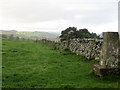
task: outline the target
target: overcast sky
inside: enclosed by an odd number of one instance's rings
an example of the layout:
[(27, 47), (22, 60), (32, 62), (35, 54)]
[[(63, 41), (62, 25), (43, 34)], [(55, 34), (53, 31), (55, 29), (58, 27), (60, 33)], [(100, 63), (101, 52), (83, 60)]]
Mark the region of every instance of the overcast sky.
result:
[(107, 31), (118, 31), (118, 1), (120, 0), (0, 0), (0, 29), (13, 30), (11, 29), (22, 31), (46, 31), (46, 32), (50, 31), (55, 32), (59, 32), (67, 28), (67, 27), (74, 26), (78, 28), (78, 29), (87, 28), (90, 32), (94, 32), (99, 33)]

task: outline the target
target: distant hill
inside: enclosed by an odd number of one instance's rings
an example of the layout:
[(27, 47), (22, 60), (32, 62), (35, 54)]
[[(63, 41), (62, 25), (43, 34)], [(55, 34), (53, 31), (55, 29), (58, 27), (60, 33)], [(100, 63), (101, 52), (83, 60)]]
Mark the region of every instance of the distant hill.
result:
[(44, 39), (57, 40), (59, 36), (59, 34), (55, 33), (44, 32), (34, 31), (35, 32), (23, 31), (22, 32), (20, 31), (21, 32), (14, 30), (0, 30), (1, 33), (8, 36), (13, 35), (15, 37), (23, 38), (26, 39), (30, 39), (34, 40), (39, 39), (37, 40), (42, 39)]

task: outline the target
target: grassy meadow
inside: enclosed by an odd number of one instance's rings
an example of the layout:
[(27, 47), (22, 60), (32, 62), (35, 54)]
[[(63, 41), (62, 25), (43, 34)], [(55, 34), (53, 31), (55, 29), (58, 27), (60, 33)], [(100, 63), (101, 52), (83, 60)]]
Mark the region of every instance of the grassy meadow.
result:
[(107, 77), (105, 78), (101, 78), (94, 76), (92, 72), (92, 65), (99, 62), (92, 60), (88, 60), (81, 56), (73, 54), (73, 53), (66, 51), (64, 51), (56, 50), (49, 46), (45, 44), (27, 41), (21, 41), (4, 39), (2, 41), (2, 87), (5, 88), (118, 88), (120, 77), (116, 76)]

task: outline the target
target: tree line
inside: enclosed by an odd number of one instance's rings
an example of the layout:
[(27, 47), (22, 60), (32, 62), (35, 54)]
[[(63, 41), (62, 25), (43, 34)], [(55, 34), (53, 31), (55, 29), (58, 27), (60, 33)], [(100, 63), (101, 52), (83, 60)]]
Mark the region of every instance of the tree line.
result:
[(97, 34), (92, 32), (91, 34), (88, 30), (89, 29), (85, 29), (87, 28), (77, 30), (77, 28), (75, 27), (70, 27), (62, 31), (60, 36), (59, 36), (61, 41), (72, 39), (77, 38), (84, 39), (85, 38), (89, 39), (87, 38), (95, 38), (100, 39), (101, 38), (99, 34), (98, 36)]

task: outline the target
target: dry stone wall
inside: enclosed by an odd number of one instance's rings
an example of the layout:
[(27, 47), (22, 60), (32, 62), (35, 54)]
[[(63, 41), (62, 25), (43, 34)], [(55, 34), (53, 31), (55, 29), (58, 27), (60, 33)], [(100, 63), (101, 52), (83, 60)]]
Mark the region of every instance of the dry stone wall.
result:
[(100, 54), (103, 42), (103, 40), (91, 39), (72, 39), (68, 41), (57, 42), (44, 39), (40, 40), (35, 41), (37, 42), (40, 42), (45, 43), (49, 45), (54, 47), (55, 48), (62, 50), (68, 50), (77, 54), (77, 55), (81, 55), (86, 57), (88, 59), (92, 59), (99, 60), (100, 58)]
[(99, 57), (102, 45), (102, 40), (88, 39), (84, 40), (78, 39), (74, 40), (71, 40), (70, 45), (69, 43), (69, 47), (70, 51), (71, 51), (77, 54), (77, 55), (81, 55), (86, 57), (88, 59), (92, 59), (99, 60)]

